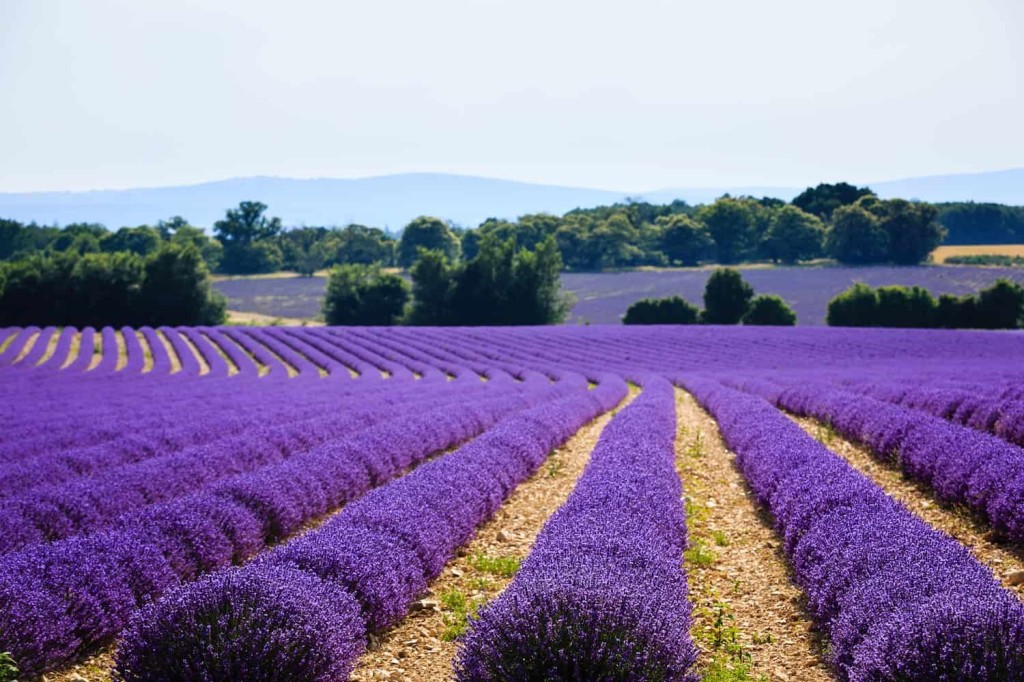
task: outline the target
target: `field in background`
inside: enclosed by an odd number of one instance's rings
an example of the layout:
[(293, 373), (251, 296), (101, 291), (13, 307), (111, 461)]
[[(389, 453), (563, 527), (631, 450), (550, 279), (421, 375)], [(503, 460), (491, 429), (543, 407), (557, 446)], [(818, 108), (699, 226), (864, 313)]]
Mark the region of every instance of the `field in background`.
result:
[[(961, 294), (973, 293), (992, 284), (997, 278), (1004, 277), (1024, 284), (1024, 270), (1017, 268), (961, 266), (957, 267), (920, 266), (916, 267), (771, 267), (756, 266), (739, 268), (757, 292), (778, 294), (795, 309), (800, 325), (823, 325), (828, 301), (858, 280), (872, 286), (893, 285), (918, 285), (927, 288), (936, 296), (942, 293)], [(563, 287), (574, 296), (576, 302), (568, 322), (572, 324), (617, 324), (629, 305), (640, 298), (679, 295), (700, 306), (704, 287), (712, 268), (681, 268), (597, 273), (567, 273), (562, 276)], [(318, 319), (325, 286), (324, 277), (258, 278), (223, 279), (214, 283), (215, 288), (227, 297), (229, 310), (300, 321)]]
[(957, 256), (998, 255), (1024, 257), (1024, 244), (997, 244), (993, 245), (957, 245), (941, 246), (932, 252), (932, 259), (937, 264), (944, 264), (947, 258)]

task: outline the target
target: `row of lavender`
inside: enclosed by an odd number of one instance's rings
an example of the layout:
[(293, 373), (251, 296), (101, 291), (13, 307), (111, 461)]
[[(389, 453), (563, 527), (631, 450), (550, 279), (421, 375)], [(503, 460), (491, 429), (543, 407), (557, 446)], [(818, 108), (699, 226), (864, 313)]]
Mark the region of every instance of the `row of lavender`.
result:
[(814, 418), (829, 425), (846, 438), (867, 446), (877, 458), (900, 467), (906, 475), (930, 487), (941, 502), (971, 509), (997, 532), (1014, 543), (1024, 544), (1024, 449), (986, 432), (935, 416), (930, 413), (846, 390), (833, 383), (810, 377), (775, 376), (768, 379), (734, 378), (726, 380), (734, 385), (764, 397), (790, 412)]
[(136, 616), (118, 654), (118, 672), (125, 680), (180, 679), (271, 679), (271, 671), (286, 670), (291, 678), (314, 682), (346, 679), (366, 644), (366, 633), (396, 623), (478, 525), (491, 516), (515, 486), (535, 471), (553, 447), (565, 441), (585, 422), (618, 403), (626, 393), (623, 381), (606, 376), (594, 391), (579, 392), (509, 417), (470, 443), (373, 492), (348, 507), (326, 525), (236, 571), (221, 572), (181, 590)]
[[(20, 451), (18, 437), (0, 438), (0, 451), (7, 453), (0, 475), (15, 486), (26, 486), (0, 497), (0, 521), (20, 540), (0, 559), (0, 611), (28, 614), (0, 627), (0, 649), (19, 639), (40, 637), (45, 645), (17, 650), (29, 670), (42, 669), (106, 642), (138, 607), (176, 584), (246, 559), (265, 545), (289, 536), (308, 521), (399, 473), (431, 453), (430, 436), (451, 426), (440, 418), (452, 410), (515, 398), (509, 413), (492, 414), (490, 423), (538, 401), (593, 394), (582, 391), (587, 384), (573, 369), (593, 379), (604, 369), (642, 382), (650, 388), (649, 400), (657, 405), (659, 379), (648, 376), (652, 370), (691, 384), (687, 370), (720, 370), (723, 380), (746, 382), (744, 388), (769, 393), (773, 399), (807, 381), (809, 365), (821, 365), (833, 388), (843, 380), (837, 372), (852, 361), (874, 366), (880, 372), (917, 362), (950, 383), (963, 365), (943, 368), (951, 360), (949, 347), (930, 348), (923, 341), (948, 344), (954, 339), (975, 357), (970, 358), (977, 385), (1002, 398), (1012, 397), (1013, 372), (994, 369), (996, 359), (1021, 358), (1021, 342), (1012, 335), (867, 332), (851, 340), (819, 332), (786, 335), (771, 331), (759, 336), (744, 331), (647, 329), (646, 334), (623, 333), (617, 330), (231, 330), (239, 338), (229, 342), (220, 330), (203, 330), (210, 354), (237, 365), (226, 349), (259, 359), (263, 367), (281, 367), (259, 378), (260, 372), (208, 372), (202, 381), (147, 381), (165, 374), (118, 371), (0, 372), (0, 380), (29, 396), (8, 423), (18, 429), (39, 405), (60, 405), (62, 392), (92, 393), (102, 399), (83, 400), (68, 411), (74, 425), (65, 435), (48, 434)], [(408, 482), (431, 464), (375, 492), (347, 509), (367, 509), (366, 516), (339, 516), (337, 525), (311, 534), (251, 564), (252, 568), (216, 573), (213, 579), (198, 583), (185, 611), (172, 611), (187, 593), (178, 592), (136, 621), (134, 658), (123, 648), (122, 667), (146, 678), (163, 661), (207, 645), (197, 640), (176, 642), (184, 649), (153, 650), (152, 633), (192, 618), (228, 618), (237, 609), (282, 603), (262, 613), (271, 620), (279, 616), (297, 626), (295, 642), (331, 622), (340, 639), (297, 646), (332, 675), (352, 664), (366, 632), (391, 623), (460, 543), (507, 493), (484, 484), (473, 514), (450, 516), (451, 497), (430, 498), (427, 490)], [(637, 410), (624, 422), (652, 424), (649, 447), (641, 447), (648, 478), (630, 479), (639, 461), (619, 454), (622, 444), (604, 446), (595, 452), (593, 467), (598, 473), (585, 475), (573, 503), (552, 520), (539, 547), (501, 608), (496, 607), (492, 623), (516, 610), (509, 606), (516, 595), (552, 594), (537, 589), (549, 577), (544, 567), (555, 558), (570, 529), (592, 528), (591, 542), (585, 548), (609, 559), (602, 569), (615, 576), (615, 562), (632, 552), (658, 566), (652, 557), (670, 558), (677, 546), (672, 544), (672, 524), (682, 515), (679, 506), (657, 496), (627, 505), (620, 520), (622, 533), (588, 512), (622, 500), (611, 493), (618, 484), (643, 481), (644, 490), (667, 490), (675, 475), (658, 478), (659, 465), (664, 466), (663, 409)], [(996, 630), (974, 627), (971, 614), (954, 618), (960, 629), (943, 625), (941, 600), (923, 606), (914, 627), (924, 628), (923, 648), (927, 650), (928, 636), (951, 636), (929, 667), (879, 634), (867, 650), (858, 643), (847, 645), (849, 652), (876, 651), (874, 654), (844, 654), (836, 648), (837, 669), (850, 679), (918, 679), (911, 676), (924, 669), (933, 679), (1015, 679), (1022, 675), (1019, 659), (1012, 656), (1021, 621), (1019, 609), (995, 613)], [(257, 437), (262, 444), (250, 455), (245, 440), (229, 441), (247, 430), (245, 422), (224, 421), (226, 433), (217, 434), (215, 414), (224, 418), (230, 407), (231, 394), (263, 393), (270, 406), (286, 406), (295, 413), (283, 414)], [(428, 439), (419, 456), (387, 451), (400, 431), (375, 427), (377, 436), (329, 455), (330, 445), (363, 435), (363, 430), (349, 432), (340, 423), (357, 417), (371, 421), (382, 413), (397, 416), (389, 423), (415, 423), (415, 417), (424, 417), (415, 439)], [(593, 604), (594, 595), (614, 587), (616, 580), (587, 587), (585, 566), (547, 601), (522, 598), (516, 604), (530, 606), (514, 617), (520, 628), (506, 631), (529, 638), (531, 616), (567, 604)], [(185, 408), (210, 392), (213, 407), (206, 427), (201, 417), (184, 427), (145, 401), (157, 403), (157, 387), (178, 385), (180, 393), (168, 397), (167, 405)], [(366, 572), (366, 546), (382, 552), (380, 532), (408, 553), (414, 551), (419, 569), (389, 574), (376, 568)], [(648, 642), (652, 658), (663, 662), (655, 651), (673, 652), (683, 663), (674, 668), (652, 668), (676, 671), (652, 679), (686, 679), (687, 640), (672, 640), (660, 649), (659, 627), (625, 629), (638, 638), (624, 643), (620, 653), (638, 642)], [(465, 651), (463, 679), (492, 679), (469, 665), (473, 661), (494, 660), (494, 627), (482, 627)], [(676, 615), (685, 621), (685, 592), (675, 591), (667, 575), (679, 579), (681, 571), (627, 573), (622, 579), (663, 581), (656, 605), (680, 604)], [(122, 411), (141, 400), (136, 430), (144, 442), (118, 441), (112, 407), (106, 415), (104, 404), (115, 405)], [(852, 597), (843, 603), (851, 614), (853, 631), (832, 624), (834, 619), (823, 611), (818, 618), (838, 632), (874, 632), (897, 626), (879, 616), (880, 625), (858, 611)], [(544, 658), (544, 652), (557, 652), (558, 632), (577, 632), (586, 622), (566, 617), (560, 622), (563, 630), (547, 632), (549, 640), (536, 650), (539, 665), (558, 665)], [(1005, 604), (1005, 591), (957, 593), (968, 605), (977, 603), (984, 614), (985, 603)], [(376, 534), (370, 545), (348, 547), (348, 537), (361, 537), (339, 519), (356, 518), (358, 529)], [(409, 519), (409, 503), (439, 505), (439, 517)], [(815, 499), (826, 493), (835, 473), (826, 467), (827, 479), (815, 479), (804, 492)], [(68, 434), (84, 428), (90, 443), (67, 458)], [(849, 538), (851, 556), (868, 556), (881, 548), (866, 536), (866, 547)], [(770, 371), (771, 381), (737, 378), (736, 367)], [(760, 414), (770, 433), (786, 421), (773, 407)], [(752, 456), (769, 467), (793, 464), (761, 449)], [(900, 603), (920, 606), (921, 595), (907, 591), (885, 596)], [(951, 574), (957, 581), (980, 576), (993, 583), (981, 566)], [(330, 415), (330, 396), (351, 404), (341, 415)], [(913, 408), (902, 408), (909, 429), (925, 416)], [(237, 665), (252, 665), (252, 653), (226, 656)], [(331, 493), (331, 487), (356, 480), (355, 492)], [(383, 475), (374, 476), (377, 451), (386, 452)], [(243, 451), (238, 459), (224, 455), (218, 459), (217, 446), (232, 442), (224, 451)], [(345, 378), (342, 382), (281, 381), (289, 378)], [(27, 576), (27, 597), (19, 598), (18, 572)], [(986, 651), (1012, 653), (987, 659), (976, 652), (981, 641)], [(892, 669), (892, 655), (907, 658), (910, 662), (901, 670)], [(54, 473), (54, 479), (33, 475), (35, 465)], [(166, 492), (149, 479), (169, 475)], [(262, 630), (251, 630), (252, 646), (260, 646)], [(932, 551), (933, 545), (908, 545), (908, 551)], [(151, 560), (170, 568), (146, 572)], [(922, 589), (929, 599), (935, 585), (924, 580)], [(608, 390), (615, 382), (606, 376), (597, 389)], [(379, 510), (369, 500), (395, 500)], [(808, 463), (820, 459), (825, 451), (807, 453)], [(364, 471), (355, 475), (347, 465), (355, 460)], [(384, 494), (387, 491), (413, 485), (412, 492)], [(726, 400), (749, 406), (733, 391)], [(39, 424), (61, 421), (39, 413)], [(624, 426), (621, 440), (637, 444)], [(984, 470), (985, 459), (975, 458), (973, 467)], [(907, 570), (907, 582), (925, 563)], [(87, 575), (76, 575), (75, 566), (88, 566)], [(340, 606), (336, 613), (315, 597)], [(641, 679), (636, 667), (629, 668), (630, 679)], [(374, 413), (377, 398), (390, 401)], [(271, 560), (297, 551), (296, 559)], [(815, 583), (800, 578), (809, 594)], [(196, 330), (182, 330), (175, 336), (186, 338)], [(202, 470), (192, 478), (181, 468)], [(91, 552), (106, 553), (103, 559), (90, 559)], [(507, 486), (507, 473), (494, 474)], [(756, 491), (756, 473), (747, 472)], [(347, 528), (334, 536), (326, 529)], [(287, 586), (290, 580), (301, 586), (299, 591)], [(354, 372), (362, 381), (347, 381)], [(261, 441), (274, 441), (265, 451)]]
[(566, 503), (549, 519), (509, 589), (483, 610), (462, 645), (456, 664), (459, 681), (558, 679), (565, 680), (697, 680), (693, 669), (698, 654), (688, 635), (691, 623), (685, 572), (679, 569), (687, 535), (680, 480), (674, 469), (676, 422), (672, 385), (657, 376), (642, 377), (643, 392), (607, 425), (584, 473)]
[[(145, 381), (146, 374), (52, 372), (0, 374), (0, 382), (24, 395), (10, 421), (37, 438), (4, 438), (5, 461), (0, 472), (6, 483), (0, 506), (4, 543), (0, 566), (0, 650), (12, 652), (24, 674), (45, 670), (101, 646), (119, 632), (131, 614), (175, 585), (242, 561), (368, 490), (399, 475), (431, 455), (469, 439), (510, 414), (565, 395), (586, 395), (587, 381), (568, 373), (554, 378), (521, 369), (517, 377), (493, 368), (484, 383), (473, 371), (456, 366), (443, 352), (350, 350), (327, 333), (284, 341), (250, 331), (248, 337), (309, 376), (331, 376), (332, 362), (345, 369), (363, 369), (360, 382), (281, 382), (252, 373), (221, 382), (213, 377), (185, 382)], [(49, 431), (52, 415), (39, 407), (69, 401), (62, 415), (71, 427)], [(83, 435), (84, 444), (74, 443), (75, 431)], [(217, 330), (207, 330), (204, 337), (217, 339)]]
[(759, 501), (771, 511), (798, 582), (808, 596), (808, 606), (828, 637), (835, 672), (841, 681), (860, 682), (881, 680), (986, 681), (1024, 679), (1024, 605), (1001, 587), (966, 548), (914, 516), (764, 400), (727, 387), (714, 380), (694, 376), (683, 382), (717, 419), (724, 436)]

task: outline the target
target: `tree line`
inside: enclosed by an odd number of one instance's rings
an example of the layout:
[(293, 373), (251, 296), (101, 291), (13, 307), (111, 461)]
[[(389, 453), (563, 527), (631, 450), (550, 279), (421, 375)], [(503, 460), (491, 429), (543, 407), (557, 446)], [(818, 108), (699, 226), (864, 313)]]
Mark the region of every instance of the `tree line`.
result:
[(679, 296), (641, 299), (630, 305), (622, 319), (623, 324), (629, 325), (700, 324), (730, 325), (740, 324), (762, 326), (794, 326), (797, 320), (795, 312), (777, 295), (755, 295), (753, 287), (744, 279), (739, 271), (731, 268), (720, 268), (713, 272), (706, 283), (703, 295), (704, 309), (702, 310)]
[(329, 275), (323, 309), (327, 324), (377, 326), (398, 324), (439, 326), (524, 325), (558, 324), (564, 320), (571, 305), (560, 285), (561, 257), (554, 240), (550, 237), (529, 249), (517, 247), (513, 240), (486, 234), (479, 242), (473, 258), (454, 260), (443, 250), (420, 249), (410, 272), (411, 284), (397, 274), (384, 272), (378, 264), (347, 264), (334, 267)]
[(211, 289), (209, 272), (200, 250), (194, 244), (166, 242), (148, 254), (141, 255), (130, 250), (80, 253), (74, 250), (35, 253), (21, 259), (0, 264), (0, 326), (16, 325), (133, 326), (152, 325), (211, 325), (225, 322), (225, 299)]
[(490, 218), (474, 228), (466, 228), (426, 215), (413, 220), (396, 235), (379, 228), (353, 224), (343, 227), (304, 226), (288, 228), (259, 201), (243, 201), (213, 225), (210, 234), (179, 216), (150, 225), (108, 230), (103, 225), (82, 223), (59, 228), (0, 219), (0, 260), (11, 260), (36, 252), (114, 253), (127, 250), (145, 257), (166, 242), (195, 244), (210, 270), (226, 274), (255, 274), (286, 270), (308, 275), (340, 264), (375, 264), (411, 268), (421, 248), (442, 251), (451, 262), (474, 259), (485, 235), (515, 241), (516, 248), (530, 250), (552, 237), (567, 271), (592, 271), (643, 266), (690, 266), (706, 263), (732, 264), (757, 261), (791, 264), (827, 257), (846, 264), (920, 264), (946, 236), (948, 243), (1024, 242), (1024, 207), (963, 203), (931, 204), (901, 200), (881, 200), (868, 188), (839, 183), (808, 188), (789, 203), (774, 198), (722, 197), (707, 205), (693, 206), (681, 201), (661, 205), (631, 200), (609, 206), (575, 209), (561, 216), (540, 213), (521, 216), (514, 221)]
[(994, 284), (974, 294), (962, 295), (942, 294), (937, 299), (924, 287), (886, 286), (874, 288), (862, 283), (856, 283), (829, 302), (826, 322), (829, 326), (936, 328), (959, 329), (1015, 329), (1024, 326), (1024, 287), (1007, 279), (998, 279)]

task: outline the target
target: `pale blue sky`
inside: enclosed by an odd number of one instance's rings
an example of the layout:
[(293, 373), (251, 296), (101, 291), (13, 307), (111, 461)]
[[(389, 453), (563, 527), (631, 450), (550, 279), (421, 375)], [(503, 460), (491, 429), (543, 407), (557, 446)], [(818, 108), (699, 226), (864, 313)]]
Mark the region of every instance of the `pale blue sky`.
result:
[(0, 0), (0, 191), (111, 188), (189, 183), (235, 176), (352, 177), (410, 171), (450, 172), (629, 191), (678, 186), (801, 185), (840, 178), (861, 181), (1024, 166), (1024, 40), (1024, 4), (1019, 0), (638, 0), (619, 2), (599, 0), (224, 0)]

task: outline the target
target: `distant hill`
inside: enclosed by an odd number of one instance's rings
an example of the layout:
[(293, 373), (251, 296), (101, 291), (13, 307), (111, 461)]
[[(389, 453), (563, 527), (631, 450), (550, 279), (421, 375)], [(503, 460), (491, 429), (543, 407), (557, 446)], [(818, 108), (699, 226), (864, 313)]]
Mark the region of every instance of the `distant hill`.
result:
[[(417, 215), (434, 215), (473, 227), (488, 217), (513, 218), (523, 214), (542, 211), (560, 214), (578, 207), (591, 207), (625, 200), (628, 196), (662, 204), (679, 198), (691, 203), (705, 203), (725, 193), (736, 195), (771, 196), (789, 200), (803, 188), (750, 187), (678, 188), (632, 193), (538, 184), (459, 175), (416, 173), (356, 179), (294, 179), (270, 177), (240, 178), (185, 186), (73, 192), (0, 193), (0, 217), (43, 223), (100, 222), (112, 228), (128, 225), (149, 224), (179, 214), (200, 226), (209, 226), (242, 200), (259, 200), (269, 205), (271, 215), (281, 216), (286, 225), (342, 225), (354, 222), (398, 230)], [(977, 200), (1024, 205), (1024, 169), (985, 173), (926, 177), (869, 184), (883, 197), (901, 197), (935, 201)]]

